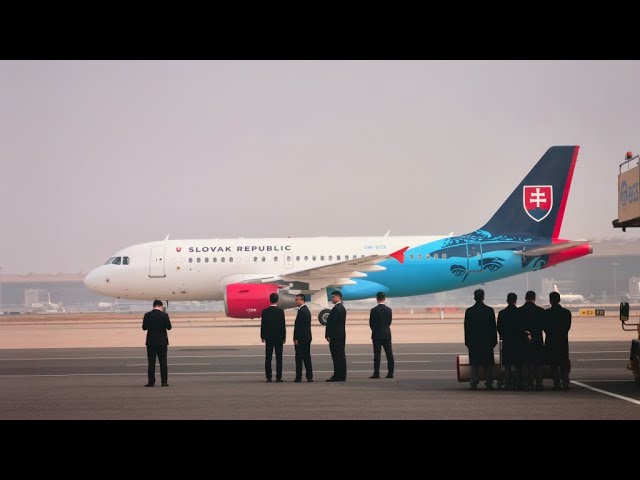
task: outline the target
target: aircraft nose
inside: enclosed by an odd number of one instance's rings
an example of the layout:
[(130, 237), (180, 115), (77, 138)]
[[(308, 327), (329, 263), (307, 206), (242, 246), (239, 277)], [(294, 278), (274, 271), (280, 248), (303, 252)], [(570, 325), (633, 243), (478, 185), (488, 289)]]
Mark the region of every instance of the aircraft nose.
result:
[(84, 279), (84, 286), (90, 290), (97, 292), (98, 291), (98, 287), (100, 283), (100, 273), (97, 271), (100, 269), (94, 269), (87, 274)]

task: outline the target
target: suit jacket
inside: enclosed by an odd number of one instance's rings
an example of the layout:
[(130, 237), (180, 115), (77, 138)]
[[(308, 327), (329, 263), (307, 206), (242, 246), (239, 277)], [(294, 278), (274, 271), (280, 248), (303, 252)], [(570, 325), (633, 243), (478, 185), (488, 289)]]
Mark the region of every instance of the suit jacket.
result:
[(531, 333), (532, 338), (531, 342), (526, 343), (526, 347), (524, 351), (526, 361), (536, 363), (542, 363), (544, 354), (544, 346), (542, 333), (545, 320), (545, 310), (541, 307), (532, 302), (527, 302), (520, 307), (522, 326), (523, 330)]
[(383, 304), (378, 304), (377, 306), (371, 309), (369, 323), (372, 333), (371, 338), (375, 341), (391, 341), (391, 333), (390, 326), (392, 322), (392, 309)]
[(302, 305), (299, 309), (295, 320), (294, 327), (293, 339), (299, 341), (299, 343), (311, 343), (312, 339), (311, 324), (311, 314), (308, 307), (306, 305)]
[(142, 329), (147, 331), (146, 344), (148, 346), (169, 346), (167, 331), (172, 329), (171, 321), (168, 314), (158, 309), (154, 309), (144, 314)]
[(471, 364), (488, 363), (493, 364), (494, 360), (494, 354), (493, 350), (497, 343), (497, 333), (495, 315), (494, 309), (486, 305), (482, 302), (478, 301), (475, 305), (467, 309), (465, 313), (464, 325), (465, 335), (465, 344), (469, 350), (469, 358)]
[(270, 306), (262, 311), (261, 322), (261, 338), (270, 343), (283, 343), (286, 339), (286, 330), (284, 310), (276, 306)]
[(338, 340), (342, 339), (342, 340), (346, 339), (346, 309), (342, 303), (337, 303), (332, 309), (327, 320), (325, 332), (325, 338), (329, 338), (333, 341), (334, 339)]
[(502, 358), (503, 364), (513, 364), (521, 361), (526, 341), (526, 335), (522, 326), (521, 313), (519, 308), (513, 305), (509, 305), (498, 313), (497, 328), (498, 332), (503, 339), (502, 350)]
[(567, 361), (569, 357), (569, 349), (568, 334), (571, 326), (572, 314), (568, 309), (564, 308), (558, 304), (552, 306), (545, 311), (545, 319), (544, 323), (545, 341), (544, 349), (547, 362), (551, 364), (559, 364)]

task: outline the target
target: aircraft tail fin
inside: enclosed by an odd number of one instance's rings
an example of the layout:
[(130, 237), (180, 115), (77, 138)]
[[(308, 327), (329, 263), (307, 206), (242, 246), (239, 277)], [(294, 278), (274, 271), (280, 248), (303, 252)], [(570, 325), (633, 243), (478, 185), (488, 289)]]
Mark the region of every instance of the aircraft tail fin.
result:
[(559, 238), (563, 218), (578, 153), (579, 146), (553, 146), (547, 151), (515, 190), (487, 223), (481, 229), (490, 233), (494, 236), (502, 234), (519, 234), (554, 239)]

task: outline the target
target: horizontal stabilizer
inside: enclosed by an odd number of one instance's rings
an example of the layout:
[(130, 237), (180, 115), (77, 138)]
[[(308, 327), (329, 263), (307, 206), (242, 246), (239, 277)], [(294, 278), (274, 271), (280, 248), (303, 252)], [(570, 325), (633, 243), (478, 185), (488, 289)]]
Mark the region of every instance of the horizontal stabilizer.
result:
[(555, 244), (547, 245), (526, 250), (515, 251), (514, 253), (518, 255), (527, 256), (535, 256), (548, 255), (557, 253), (565, 251), (575, 247), (583, 245), (589, 242), (586, 240), (579, 240), (575, 241), (569, 241), (561, 243)]

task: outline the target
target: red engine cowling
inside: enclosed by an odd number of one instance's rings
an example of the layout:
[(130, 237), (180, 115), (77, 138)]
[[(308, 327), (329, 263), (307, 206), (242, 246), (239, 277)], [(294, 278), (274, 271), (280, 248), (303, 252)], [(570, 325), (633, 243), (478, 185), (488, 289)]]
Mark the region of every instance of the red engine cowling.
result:
[(271, 284), (250, 284), (237, 283), (227, 285), (225, 289), (224, 296), (225, 312), (228, 317), (237, 318), (260, 318), (263, 309), (269, 307), (270, 303), (270, 294), (274, 293), (278, 293), (278, 286)]

